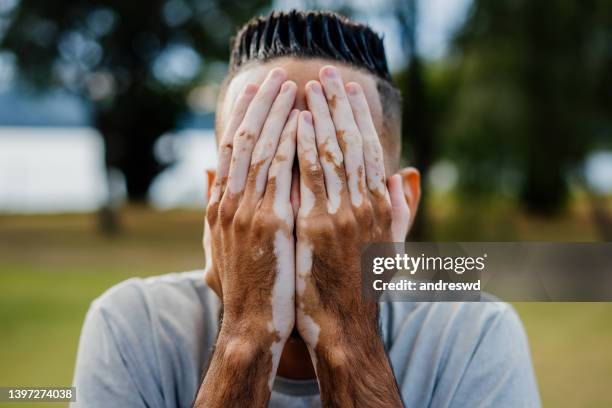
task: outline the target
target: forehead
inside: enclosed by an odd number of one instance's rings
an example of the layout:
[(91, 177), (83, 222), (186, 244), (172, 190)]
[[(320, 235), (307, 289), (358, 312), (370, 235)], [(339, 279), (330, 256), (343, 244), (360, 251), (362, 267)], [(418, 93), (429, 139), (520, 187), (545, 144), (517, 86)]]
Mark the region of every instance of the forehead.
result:
[(261, 84), (270, 70), (276, 67), (281, 67), (285, 69), (288, 79), (296, 82), (298, 89), (295, 108), (303, 110), (307, 109), (304, 92), (304, 87), (309, 80), (318, 80), (318, 75), (321, 68), (326, 65), (335, 65), (339, 70), (344, 82), (357, 82), (362, 86), (368, 102), (377, 131), (381, 134), (382, 128), (382, 108), (377, 87), (376, 76), (337, 62), (323, 59), (309, 59), (290, 57), (282, 57), (262, 64), (258, 63), (248, 65), (243, 68), (232, 78), (227, 87), (224, 98), (221, 104), (218, 120), (220, 121), (219, 125), (223, 128), (235, 101), (243, 88), (250, 83)]

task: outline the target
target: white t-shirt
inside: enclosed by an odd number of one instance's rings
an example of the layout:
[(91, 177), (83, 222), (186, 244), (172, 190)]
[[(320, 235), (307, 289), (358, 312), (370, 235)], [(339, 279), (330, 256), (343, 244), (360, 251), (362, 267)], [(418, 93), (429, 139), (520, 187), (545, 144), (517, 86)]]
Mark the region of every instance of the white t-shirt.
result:
[[(75, 407), (191, 407), (217, 336), (219, 308), (219, 299), (204, 283), (203, 270), (142, 279), (130, 279), (113, 287), (93, 302), (86, 317), (80, 340), (74, 382), (78, 392)], [(508, 304), (500, 302), (458, 303), (397, 303), (380, 303), (380, 320), (382, 336), (405, 406), (413, 408), (424, 407), (521, 407), (540, 407), (540, 402), (524, 330), (516, 313)], [(277, 377), (274, 384), (269, 407), (307, 407), (320, 406), (317, 381), (294, 381)]]

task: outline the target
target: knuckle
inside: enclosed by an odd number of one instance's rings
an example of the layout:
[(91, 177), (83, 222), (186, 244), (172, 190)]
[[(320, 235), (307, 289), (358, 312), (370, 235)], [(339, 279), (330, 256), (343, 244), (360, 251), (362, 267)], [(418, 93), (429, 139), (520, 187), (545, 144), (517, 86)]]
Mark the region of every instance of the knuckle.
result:
[(371, 204), (366, 198), (359, 207), (354, 207), (353, 211), (356, 219), (361, 225), (366, 225), (368, 228), (373, 220), (373, 209)]
[(353, 213), (344, 211), (339, 213), (336, 217), (335, 223), (337, 226), (339, 232), (343, 235), (352, 234), (356, 231), (357, 227), (357, 220)]
[(213, 202), (215, 203), (211, 203), (207, 206), (206, 215), (206, 219), (211, 227), (216, 224), (216, 222), (218, 218), (219, 207), (219, 203), (217, 202)]
[(227, 227), (231, 225), (234, 219), (235, 212), (233, 202), (227, 199), (223, 199), (218, 209), (218, 215), (217, 213), (218, 220), (222, 227)]
[(276, 216), (272, 216), (267, 212), (259, 212), (253, 219), (253, 228), (254, 232), (258, 235), (266, 231), (272, 231), (280, 228), (280, 220), (275, 217)]
[(249, 141), (253, 140), (255, 132), (251, 131), (248, 127), (244, 127), (242, 126), (238, 129), (237, 134), (237, 138), (238, 142)]
[(378, 139), (369, 138), (369, 139), (365, 141), (365, 147), (375, 155), (381, 155), (382, 153), (382, 148)]
[(391, 226), (393, 218), (392, 208), (389, 202), (383, 199), (378, 200), (377, 207), (378, 207), (377, 212), (377, 218), (381, 227), (386, 230)]
[(308, 166), (308, 173), (312, 179), (322, 179), (323, 175), (323, 172), (321, 167), (318, 163), (314, 163), (309, 165)]
[(350, 146), (351, 146), (355, 149), (363, 150), (363, 143), (361, 138), (358, 132), (354, 131), (353, 131), (349, 133), (348, 139)]
[(305, 236), (310, 237), (315, 237), (318, 239), (328, 240), (333, 238), (335, 230), (334, 225), (330, 217), (324, 216), (317, 216), (316, 220), (312, 218), (302, 218), (299, 222), (299, 226)]
[(253, 218), (249, 211), (242, 208), (237, 211), (233, 220), (233, 226), (234, 230), (238, 232), (242, 232), (248, 230), (251, 224)]

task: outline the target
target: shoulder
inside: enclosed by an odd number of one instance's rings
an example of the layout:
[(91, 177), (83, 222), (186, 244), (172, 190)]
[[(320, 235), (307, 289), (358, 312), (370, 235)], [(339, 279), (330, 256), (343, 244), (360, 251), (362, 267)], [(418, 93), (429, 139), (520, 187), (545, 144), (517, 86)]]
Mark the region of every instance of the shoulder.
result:
[(413, 392), (415, 384), (421, 391), (419, 403), (428, 401), (436, 406), (454, 406), (459, 402), (474, 406), (514, 406), (538, 406), (539, 400), (526, 334), (518, 314), (511, 305), (488, 296), (482, 302), (435, 302), (413, 303), (388, 303), (382, 308), (394, 321), (388, 328), (390, 357), (400, 384), (407, 391)]
[(189, 272), (175, 273), (145, 278), (132, 278), (113, 286), (92, 302), (88, 315), (99, 315), (116, 335), (117, 342), (122, 342), (153, 335), (158, 336), (164, 335), (176, 342), (187, 342), (189, 346), (195, 347), (195, 342), (213, 342), (216, 335), (217, 319), (219, 311), (219, 302), (217, 296), (205, 285), (203, 271), (198, 270)]
[(133, 278), (115, 285), (92, 302), (82, 329), (75, 373), (75, 383), (79, 389), (79, 398), (96, 406), (95, 401), (103, 401), (107, 398), (113, 398), (124, 406), (143, 406), (134, 400), (138, 395), (149, 406), (159, 405), (159, 401), (181, 401), (181, 406), (190, 404), (192, 397), (197, 389), (201, 369), (216, 338), (219, 303), (214, 293), (205, 286), (202, 270), (147, 278)]
[(111, 316), (129, 316), (134, 313), (138, 314), (155, 309), (166, 309), (175, 310), (179, 308), (183, 310), (196, 307), (200, 311), (202, 306), (208, 306), (212, 308), (218, 308), (218, 303), (215, 296), (205, 284), (203, 271), (198, 270), (188, 272), (174, 273), (145, 278), (132, 278), (117, 284), (110, 288), (92, 302), (90, 311), (101, 312)]
[(482, 302), (387, 302), (381, 305), (383, 331), (388, 338), (391, 345), (398, 336), (404, 336), (408, 333), (439, 337), (450, 340), (459, 336), (466, 337), (471, 337), (476, 340), (480, 338), (488, 332), (502, 329), (516, 331), (522, 334), (523, 330), (521, 322), (513, 307), (507, 303), (499, 301), (488, 294)]

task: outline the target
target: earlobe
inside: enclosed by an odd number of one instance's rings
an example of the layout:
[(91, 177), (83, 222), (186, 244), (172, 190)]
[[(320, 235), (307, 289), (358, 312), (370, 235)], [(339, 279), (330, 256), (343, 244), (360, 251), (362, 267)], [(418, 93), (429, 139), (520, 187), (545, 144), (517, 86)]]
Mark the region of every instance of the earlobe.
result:
[(406, 201), (410, 209), (411, 219), (411, 223), (413, 221), (417, 211), (420, 199), (421, 191), (420, 173), (416, 168), (408, 167), (399, 171), (399, 173), (402, 178), (403, 188)]

